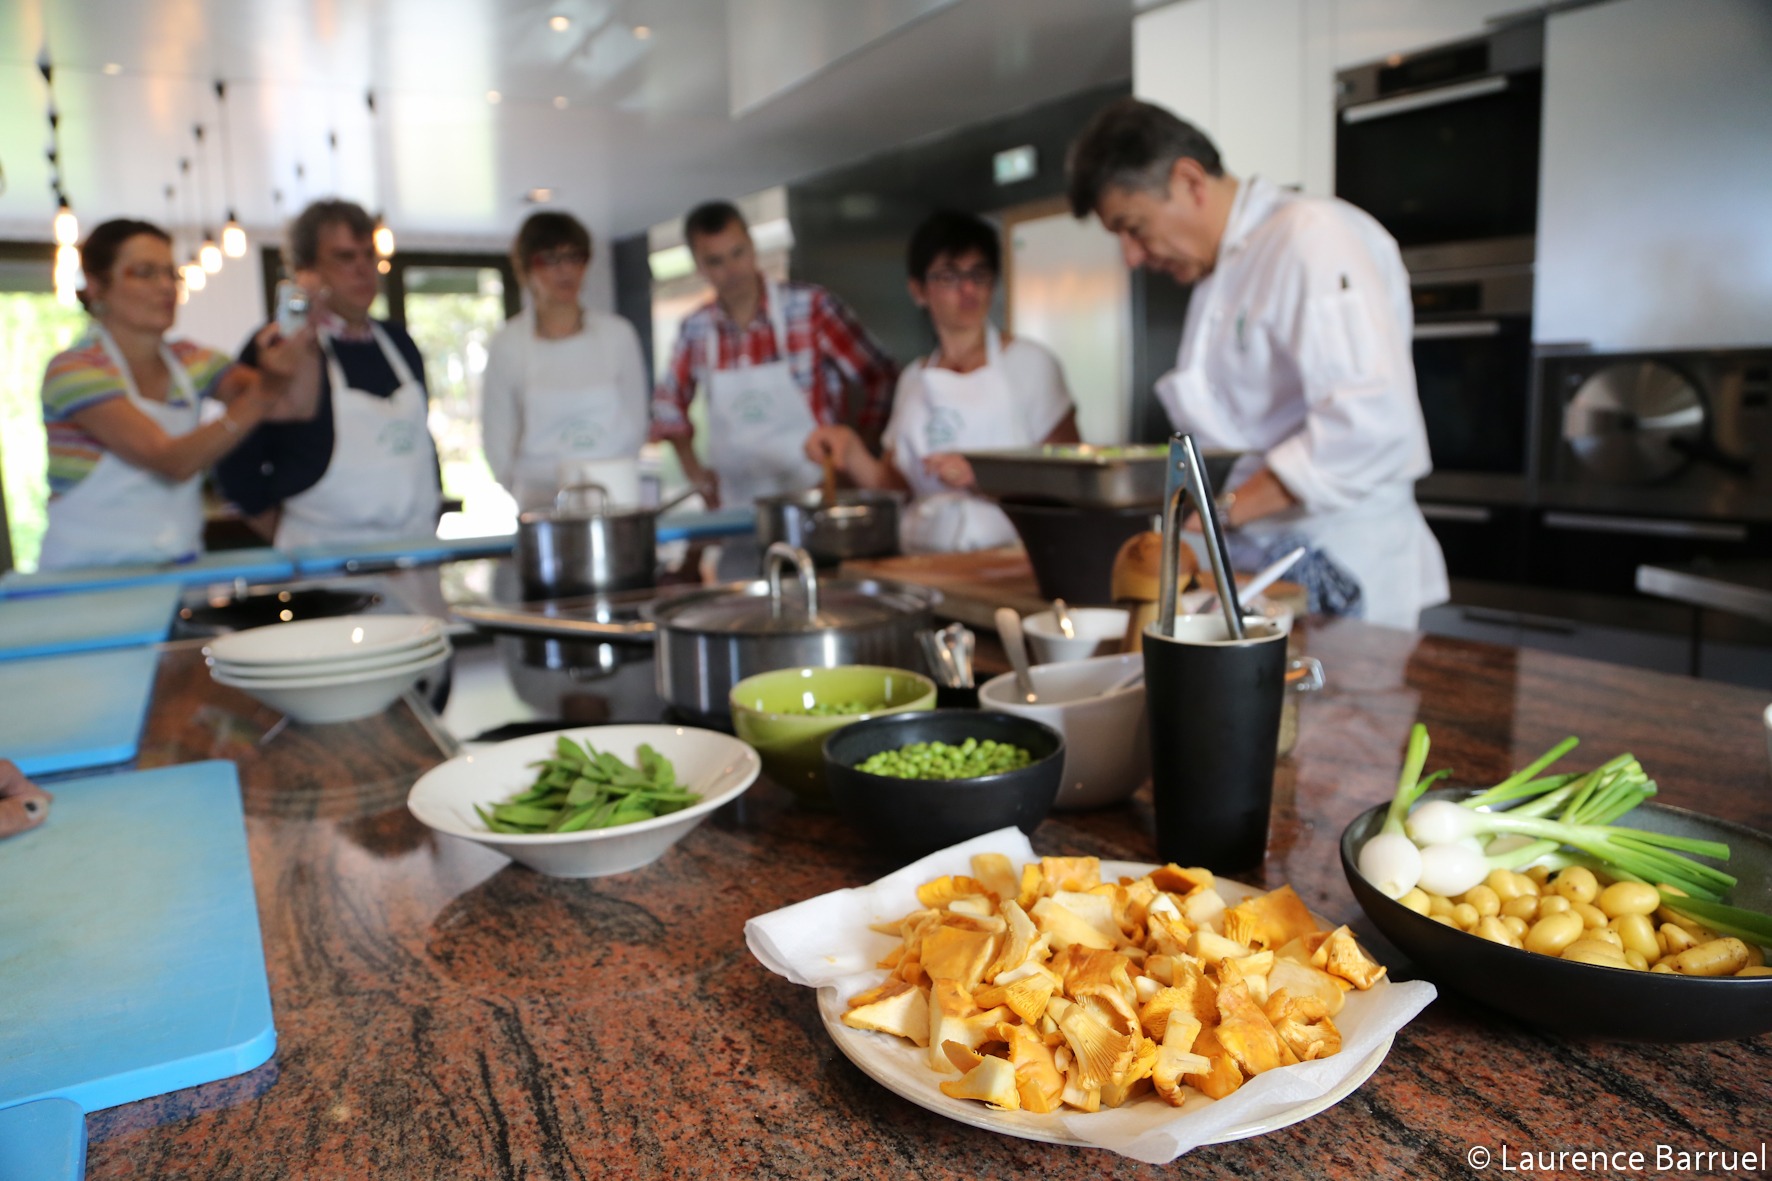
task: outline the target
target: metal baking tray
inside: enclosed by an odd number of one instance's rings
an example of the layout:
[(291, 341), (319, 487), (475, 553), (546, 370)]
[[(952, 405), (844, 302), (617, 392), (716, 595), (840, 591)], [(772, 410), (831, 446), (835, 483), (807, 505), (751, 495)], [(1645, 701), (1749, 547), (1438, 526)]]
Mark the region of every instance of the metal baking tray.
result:
[[(1162, 504), (1168, 448), (1167, 444), (1104, 446), (1084, 444), (1049, 444), (1034, 448), (961, 452), (973, 468), (978, 492), (991, 497), (1093, 508), (1119, 508)], [(1201, 453), (1212, 488), (1221, 489), (1241, 451), (1207, 450)]]

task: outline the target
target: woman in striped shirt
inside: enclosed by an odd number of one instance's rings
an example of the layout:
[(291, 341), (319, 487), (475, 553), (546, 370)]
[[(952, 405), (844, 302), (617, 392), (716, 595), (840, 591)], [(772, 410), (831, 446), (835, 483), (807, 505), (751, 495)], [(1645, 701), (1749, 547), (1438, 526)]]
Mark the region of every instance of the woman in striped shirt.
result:
[(168, 234), (147, 222), (115, 219), (96, 228), (80, 250), (85, 282), (80, 298), (93, 320), (88, 334), (49, 362), (42, 387), (51, 497), (40, 568), (47, 569), (187, 559), (202, 549), (201, 474), (266, 417), (301, 417), (303, 408), (285, 403), (288, 380), (314, 343), (310, 328), (284, 340), (271, 325), (258, 338), (262, 370), (238, 365), (223, 354), (186, 342), (164, 340), (175, 319), (179, 282)]

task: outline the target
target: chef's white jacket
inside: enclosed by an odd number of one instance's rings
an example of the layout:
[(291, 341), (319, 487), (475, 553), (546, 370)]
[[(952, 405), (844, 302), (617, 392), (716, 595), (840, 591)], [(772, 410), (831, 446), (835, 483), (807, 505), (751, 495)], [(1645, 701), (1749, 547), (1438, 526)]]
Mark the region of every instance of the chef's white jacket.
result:
[(1299, 502), (1295, 508), (1245, 525), (1252, 534), (1302, 532), (1361, 582), (1368, 621), (1412, 629), (1422, 608), (1446, 600), (1447, 584), (1443, 554), (1415, 504), (1412, 484), (1432, 469), (1411, 357), (1412, 317), (1408, 278), (1395, 242), (1370, 216), (1346, 202), (1292, 194), (1256, 176), (1240, 183), (1212, 273), (1194, 286), (1175, 369), (1158, 381), (1157, 394), (1177, 431), (1191, 432), (1200, 446), (1250, 451), (1230, 480), (1233, 488), (1265, 463)]

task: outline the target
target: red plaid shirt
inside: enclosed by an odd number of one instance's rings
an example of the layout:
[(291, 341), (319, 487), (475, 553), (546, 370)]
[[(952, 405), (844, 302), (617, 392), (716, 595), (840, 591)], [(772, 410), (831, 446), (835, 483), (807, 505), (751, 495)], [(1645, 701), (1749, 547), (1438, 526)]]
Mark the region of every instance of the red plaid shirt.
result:
[[(788, 359), (795, 382), (808, 394), (811, 411), (819, 423), (828, 425), (850, 420), (844, 402), (845, 385), (859, 386), (862, 397), (852, 424), (864, 433), (878, 434), (889, 417), (898, 368), (860, 324), (851, 310), (824, 288), (808, 283), (790, 282), (776, 286), (782, 300)], [(751, 323), (741, 328), (713, 300), (684, 320), (667, 368), (655, 388), (652, 403), (652, 437), (656, 440), (687, 437), (693, 433), (686, 412), (706, 371), (708, 333), (718, 333), (718, 369), (737, 368), (741, 357), (754, 365), (778, 360), (766, 291)]]

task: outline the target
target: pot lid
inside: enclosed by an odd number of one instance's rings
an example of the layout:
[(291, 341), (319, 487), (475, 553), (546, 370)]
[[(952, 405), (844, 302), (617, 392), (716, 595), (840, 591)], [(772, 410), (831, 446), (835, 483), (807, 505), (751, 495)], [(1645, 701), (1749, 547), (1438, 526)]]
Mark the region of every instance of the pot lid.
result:
[(908, 588), (898, 588), (871, 581), (833, 580), (818, 582), (817, 613), (809, 615), (803, 589), (792, 585), (783, 587), (778, 611), (772, 600), (769, 581), (763, 580), (731, 584), (685, 595), (657, 605), (651, 615), (661, 624), (674, 629), (721, 634), (798, 634), (856, 629), (885, 624), (928, 607), (931, 599)]
[(1684, 374), (1659, 360), (1617, 363), (1601, 369), (1585, 380), (1564, 409), (1563, 437), (1585, 472), (1608, 483), (1644, 483), (1670, 476), (1688, 461), (1692, 448), (1705, 436), (1706, 412), (1702, 396)]

